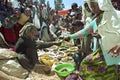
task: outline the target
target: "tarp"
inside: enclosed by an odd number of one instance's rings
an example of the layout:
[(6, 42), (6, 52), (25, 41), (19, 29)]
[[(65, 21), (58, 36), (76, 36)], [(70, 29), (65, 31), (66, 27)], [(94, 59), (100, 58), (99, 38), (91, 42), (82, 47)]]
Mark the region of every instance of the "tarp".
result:
[(62, 16), (66, 16), (69, 12), (69, 10), (61, 10), (57, 12), (59, 13), (58, 14)]

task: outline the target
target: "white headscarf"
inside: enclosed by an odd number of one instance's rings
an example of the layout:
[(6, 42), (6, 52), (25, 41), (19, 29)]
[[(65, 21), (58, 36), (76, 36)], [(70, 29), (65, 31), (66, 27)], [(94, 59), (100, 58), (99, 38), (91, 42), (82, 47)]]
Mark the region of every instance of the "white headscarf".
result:
[(88, 4), (89, 7), (92, 11), (90, 4), (90, 2), (93, 2), (98, 3), (98, 0), (84, 0), (84, 2)]
[(111, 2), (111, 0), (98, 0), (98, 3), (100, 10), (105, 11), (115, 10), (114, 9), (114, 8)]
[(90, 6), (90, 2), (94, 2), (98, 3), (100, 10), (105, 11), (115, 10), (114, 9), (114, 8), (111, 2), (111, 0), (84, 0), (84, 2), (87, 2), (89, 7), (92, 8)]
[(101, 23), (98, 27), (98, 31), (99, 33), (102, 37), (102, 43), (103, 47), (105, 50), (109, 50), (116, 45), (120, 43), (120, 18), (119, 14), (120, 16), (120, 11), (115, 10), (115, 9), (112, 4), (111, 1), (112, 0), (98, 0), (98, 5), (100, 9), (100, 10), (104, 11), (103, 16), (101, 22)]

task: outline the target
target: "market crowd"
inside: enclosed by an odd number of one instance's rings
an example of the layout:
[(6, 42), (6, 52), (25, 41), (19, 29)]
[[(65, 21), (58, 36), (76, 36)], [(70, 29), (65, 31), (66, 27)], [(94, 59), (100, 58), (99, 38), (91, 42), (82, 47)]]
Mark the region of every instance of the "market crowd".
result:
[[(80, 71), (79, 76), (85, 80), (119, 80), (120, 78), (120, 68), (119, 70), (120, 61), (120, 11), (119, 13), (120, 7), (120, 2), (115, 0), (84, 0), (84, 3), (80, 8), (77, 3), (75, 3), (71, 4), (71, 7), (66, 15), (59, 15), (58, 11), (55, 10), (45, 4), (41, 4), (36, 1), (26, 0), (18, 0), (17, 3), (19, 4), (13, 4), (16, 2), (12, 2), (8, 0), (0, 0), (0, 48), (6, 48), (14, 51), (18, 53), (18, 62), (26, 69), (30, 72), (34, 67), (36, 64), (40, 64), (38, 60), (37, 50), (46, 48), (50, 47), (53, 45), (61, 46), (59, 45), (64, 41), (68, 41), (69, 42), (72, 38), (74, 42), (74, 46), (78, 46), (78, 50), (73, 56), (73, 58), (76, 58), (76, 56), (80, 56), (78, 60), (75, 60), (76, 64), (76, 70)], [(60, 36), (66, 32), (70, 32), (70, 36), (64, 36)]]

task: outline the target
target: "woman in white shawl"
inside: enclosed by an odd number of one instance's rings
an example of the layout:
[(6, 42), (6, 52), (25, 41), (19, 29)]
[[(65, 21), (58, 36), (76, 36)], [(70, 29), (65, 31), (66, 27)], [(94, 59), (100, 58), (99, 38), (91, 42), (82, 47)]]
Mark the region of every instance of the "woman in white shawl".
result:
[(101, 50), (99, 49), (98, 49), (93, 53), (89, 55), (82, 61), (80, 69), (81, 69), (82, 66), (81, 75), (82, 76), (84, 80), (119, 80), (120, 78), (120, 69), (119, 71), (118, 66), (116, 67), (115, 65), (120, 65), (120, 16), (119, 18), (120, 12), (115, 10), (112, 5), (111, 2), (111, 0), (87, 0), (87, 2), (89, 6), (92, 11), (92, 12), (96, 14), (96, 18), (86, 27), (84, 28), (86, 29), (80, 30), (80, 31), (73, 34), (66, 38), (64, 39), (69, 41), (71, 39), (80, 38), (86, 36), (91, 33), (95, 30), (98, 30), (99, 35), (97, 34), (93, 35), (99, 38), (99, 42), (101, 46)]

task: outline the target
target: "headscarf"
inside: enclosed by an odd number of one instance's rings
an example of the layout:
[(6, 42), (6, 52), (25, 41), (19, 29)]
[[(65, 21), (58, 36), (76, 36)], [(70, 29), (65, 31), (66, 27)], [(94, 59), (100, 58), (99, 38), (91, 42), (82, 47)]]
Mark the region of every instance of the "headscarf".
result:
[(90, 4), (90, 2), (93, 2), (98, 3), (98, 0), (84, 0), (84, 2), (88, 4), (89, 7), (92, 11)]
[(105, 11), (114, 10), (114, 8), (111, 2), (111, 0), (84, 0), (84, 2), (88, 3), (88, 5), (90, 8), (91, 10), (90, 3), (91, 2), (93, 2), (98, 3), (100, 10)]
[[(92, 17), (92, 13), (91, 10), (90, 5), (88, 5), (89, 1), (90, 0), (84, 0), (84, 5), (82, 7), (83, 21), (85, 17), (85, 23), (88, 24), (91, 22), (93, 15)], [(90, 9), (90, 13), (85, 7), (85, 4), (87, 4), (89, 8)]]
[(110, 11), (115, 9), (112, 4), (111, 1), (112, 0), (98, 0), (98, 3), (100, 10), (105, 11)]
[(27, 22), (29, 23), (26, 23), (20, 31), (19, 34), (20, 37), (29, 37), (29, 33), (34, 29), (36, 29), (37, 31), (37, 29), (34, 24)]
[(4, 37), (2, 33), (0, 31), (0, 36), (5, 44), (8, 46), (8, 43), (6, 42)]

